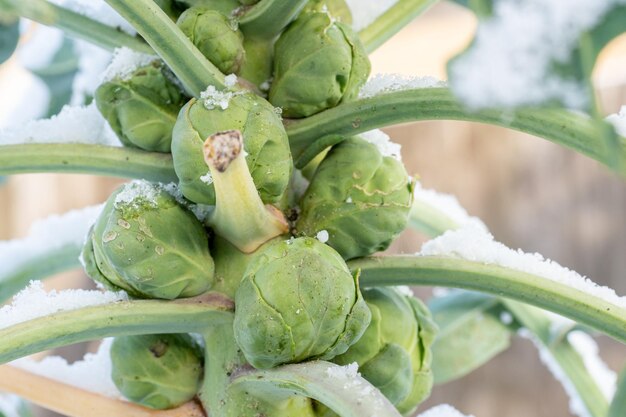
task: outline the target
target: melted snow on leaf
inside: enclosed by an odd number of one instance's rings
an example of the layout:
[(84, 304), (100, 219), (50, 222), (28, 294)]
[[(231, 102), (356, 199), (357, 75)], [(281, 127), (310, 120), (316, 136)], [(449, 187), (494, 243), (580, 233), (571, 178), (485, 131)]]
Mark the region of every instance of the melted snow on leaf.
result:
[(205, 91), (201, 92), (200, 97), (204, 105), (208, 110), (212, 110), (216, 108), (220, 108), (221, 110), (225, 110), (229, 108), (230, 101), (237, 93), (232, 91), (224, 90), (225, 91), (219, 90), (213, 85), (209, 85)]
[(122, 190), (116, 195), (114, 202), (115, 208), (128, 207), (138, 208), (142, 206), (148, 206), (153, 208), (157, 208), (157, 198), (162, 188), (159, 184), (151, 183), (144, 180), (134, 180), (124, 185)]
[(24, 358), (11, 362), (10, 365), (47, 378), (111, 398), (123, 399), (122, 395), (116, 387), (111, 378), (112, 366), (110, 355), (110, 350), (113, 339), (109, 338), (103, 340), (96, 353), (87, 353), (83, 359), (70, 364), (64, 358), (57, 356), (49, 356), (39, 361)]
[(487, 231), (485, 224), (477, 217), (470, 216), (464, 208), (460, 204), (455, 196), (438, 192), (430, 189), (423, 188), (421, 184), (417, 182), (414, 189), (414, 202), (418, 202), (430, 206), (449, 218), (460, 227), (471, 226), (482, 230)]
[(552, 354), (536, 337), (536, 336), (526, 329), (521, 329), (518, 333), (519, 335), (532, 341), (538, 351), (542, 362), (555, 378), (563, 387), (570, 400), (569, 403), (569, 408), (571, 413), (579, 417), (592, 417), (572, 382), (567, 376), (559, 364), (554, 358)]
[(63, 311), (68, 311), (78, 309), (85, 307), (108, 304), (128, 300), (127, 294), (122, 291), (118, 292), (82, 290), (66, 290), (60, 291), (54, 290), (47, 292), (44, 290), (43, 285), (40, 281), (31, 281), (30, 285), (19, 293), (14, 297), (11, 304), (5, 306), (0, 309), (0, 329), (15, 325), (23, 322)]
[(619, 113), (608, 116), (606, 120), (613, 125), (617, 133), (621, 136), (626, 137), (626, 105), (621, 107)]
[(353, 22), (352, 26), (355, 31), (359, 31), (367, 27), (390, 8), (398, 2), (398, 0), (345, 0), (351, 12)]
[(367, 98), (376, 96), (382, 94), (396, 91), (418, 89), (445, 87), (446, 83), (433, 77), (427, 76), (409, 76), (398, 74), (377, 74), (370, 78), (362, 88), (359, 93), (359, 98)]
[(549, 100), (559, 100), (570, 108), (582, 108), (588, 104), (587, 90), (573, 79), (565, 79), (552, 71), (553, 64), (567, 62), (576, 47), (581, 34), (599, 24), (604, 15), (618, 4), (625, 4), (625, 0), (500, 0), (494, 4), (493, 16), (480, 22), (473, 44), (470, 49), (451, 64), (450, 79), (454, 92), (468, 105), (475, 108), (494, 107), (511, 108), (524, 105), (534, 105), (544, 103)]
[(122, 146), (118, 139), (96, 107), (94, 102), (86, 106), (64, 106), (60, 113), (48, 119), (33, 120), (21, 125), (0, 129), (0, 145), (9, 145), (29, 143), (81, 143), (111, 146)]
[(447, 404), (443, 404), (434, 407), (418, 415), (418, 417), (474, 417), (470, 415), (467, 416), (461, 413), (453, 407)]
[(131, 35), (135, 35), (136, 33), (135, 29), (110, 6), (103, 0), (49, 0), (50, 2), (88, 17), (106, 25), (122, 29), (125, 32)]
[(377, 129), (362, 133), (358, 136), (368, 142), (376, 146), (381, 154), (385, 157), (392, 157), (400, 161), (401, 161), (401, 145), (398, 144), (391, 141), (390, 137), (382, 131)]
[(0, 393), (0, 415), (7, 417), (21, 417), (20, 411), (23, 406), (21, 399), (17, 396), (9, 394), (4, 394)]
[(599, 348), (595, 340), (588, 334), (582, 331), (575, 330), (569, 333), (567, 336), (568, 341), (581, 357), (586, 368), (589, 374), (593, 379), (609, 403), (614, 396), (617, 389), (617, 374), (609, 368), (599, 355)]
[(102, 77), (102, 81), (106, 82), (115, 79), (127, 80), (135, 70), (141, 67), (146, 66), (158, 59), (156, 56), (137, 52), (127, 47), (121, 47), (114, 50), (112, 61), (106, 69)]
[(78, 252), (82, 246), (88, 231), (99, 215), (102, 210), (103, 205), (97, 205), (59, 215), (54, 215), (36, 222), (32, 225), (28, 236), (24, 238), (5, 241), (0, 241), (0, 282), (4, 278), (26, 266), (38, 258), (54, 250), (67, 246), (74, 246)]

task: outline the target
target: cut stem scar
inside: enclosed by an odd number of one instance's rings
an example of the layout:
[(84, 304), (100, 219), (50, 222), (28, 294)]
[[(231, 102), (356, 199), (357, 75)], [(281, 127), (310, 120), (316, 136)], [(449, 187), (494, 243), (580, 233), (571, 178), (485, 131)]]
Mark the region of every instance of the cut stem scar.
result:
[(69, 385), (7, 365), (1, 365), (0, 370), (0, 390), (15, 394), (33, 403), (69, 417), (109, 417), (113, 416), (136, 417), (205, 417), (205, 413), (199, 404), (192, 401), (174, 409), (166, 410), (154, 410), (124, 401), (106, 397)]
[(282, 213), (272, 205), (264, 205), (255, 186), (244, 156), (244, 144), (241, 132), (236, 130), (215, 133), (204, 142), (204, 159), (210, 170), (215, 189), (216, 201), (216, 207), (208, 221), (217, 234), (228, 240), (240, 250), (247, 253), (253, 252), (265, 242), (288, 231), (288, 225)]

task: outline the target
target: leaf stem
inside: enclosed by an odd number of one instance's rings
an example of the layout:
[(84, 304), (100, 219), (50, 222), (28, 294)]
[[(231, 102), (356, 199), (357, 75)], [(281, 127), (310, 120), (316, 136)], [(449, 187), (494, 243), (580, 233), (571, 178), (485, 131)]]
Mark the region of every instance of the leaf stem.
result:
[(3, 5), (21, 16), (45, 25), (57, 27), (61, 29), (71, 36), (77, 37), (86, 40), (103, 48), (111, 51), (117, 47), (125, 46), (136, 51), (148, 54), (154, 54), (152, 48), (141, 39), (127, 34), (116, 28), (111, 27), (85, 16), (43, 0), (0, 0), (0, 5)]
[(24, 144), (22, 145), (10, 145), (0, 146), (0, 175), (8, 175), (24, 173), (47, 172), (72, 173), (83, 173), (128, 178), (142, 178), (147, 180), (167, 183), (178, 181), (173, 166), (171, 154), (148, 152), (131, 148), (84, 144)]
[(166, 333), (200, 333), (209, 327), (230, 319), (234, 306), (231, 300), (218, 293), (208, 293), (203, 296), (175, 301), (164, 301), (146, 300), (121, 302), (60, 312), (0, 329), (0, 337), (3, 342), (0, 346), (0, 363), (4, 363), (42, 351), (71, 344), (113, 336)]
[(523, 302), (563, 315), (608, 335), (622, 343), (626, 343), (626, 309), (615, 305), (578, 289), (545, 278), (495, 265), (491, 265), (448, 257), (398, 255), (400, 256), (373, 257), (354, 260), (347, 262), (352, 270), (361, 269), (361, 286), (420, 285), (428, 285), (458, 288), (482, 292)]
[(391, 7), (368, 26), (359, 32), (359, 36), (368, 53), (372, 52), (398, 32), (415, 18), (425, 11), (439, 0), (399, 0)]
[(182, 32), (170, 18), (151, 0), (105, 0), (109, 4), (137, 30), (154, 50), (167, 64), (182, 83), (190, 94), (197, 97), (211, 84), (219, 89), (225, 88), (224, 81), (224, 76), (215, 65), (208, 61), (188, 38)]
[(476, 122), (497, 125), (531, 134), (570, 148), (617, 170), (615, 160), (626, 161), (626, 138), (615, 137), (619, 144), (619, 152), (615, 153), (609, 152), (606, 137), (606, 123), (571, 111), (556, 109), (524, 109), (508, 112), (496, 110), (488, 110), (472, 112), (464, 108), (454, 97), (448, 88), (425, 88), (391, 92), (350, 102), (301, 120), (290, 120), (285, 122), (295, 161), (310, 146), (317, 141), (333, 135), (348, 137), (374, 129), (395, 124), (428, 120), (456, 120)]

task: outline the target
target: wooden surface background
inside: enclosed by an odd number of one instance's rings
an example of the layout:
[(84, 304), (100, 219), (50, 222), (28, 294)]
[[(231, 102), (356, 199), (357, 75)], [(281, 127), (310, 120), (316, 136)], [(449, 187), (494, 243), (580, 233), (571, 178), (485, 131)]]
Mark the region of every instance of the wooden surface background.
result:
[[(420, 175), (423, 186), (456, 195), (470, 213), (483, 219), (497, 239), (511, 247), (538, 252), (599, 282), (613, 287), (621, 294), (626, 294), (626, 182), (592, 160), (538, 138), (500, 128), (462, 122), (424, 122), (387, 129), (392, 138), (403, 145), (404, 160), (410, 172)], [(511, 349), (468, 377), (435, 389), (432, 397), (422, 408), (444, 402), (450, 403), (463, 412), (480, 417), (569, 417), (566, 395), (540, 363), (535, 349), (527, 341), (515, 340)], [(23, 236), (34, 219), (104, 201), (110, 192), (119, 184), (120, 180), (77, 175), (36, 174), (12, 177), (0, 190), (0, 239)], [(472, 17), (458, 8), (443, 4), (421, 18), (373, 55), (373, 73), (394, 72), (445, 77), (445, 61), (470, 40), (475, 23)], [(600, 88), (600, 98), (607, 113), (616, 112), (621, 104), (626, 104), (626, 38), (609, 46), (596, 71), (596, 83)], [(602, 354), (614, 370), (622, 369), (626, 358), (626, 348), (601, 337)], [(425, 238), (408, 231), (392, 248), (398, 252), (416, 252)], [(89, 284), (78, 271), (61, 275), (47, 284), (58, 288)], [(64, 354), (76, 358), (76, 349), (65, 349)]]

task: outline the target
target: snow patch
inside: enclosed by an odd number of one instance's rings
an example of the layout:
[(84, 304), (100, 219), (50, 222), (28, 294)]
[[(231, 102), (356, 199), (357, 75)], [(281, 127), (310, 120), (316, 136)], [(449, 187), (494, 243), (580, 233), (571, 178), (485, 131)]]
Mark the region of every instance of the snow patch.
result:
[(32, 120), (21, 125), (0, 129), (0, 146), (7, 145), (30, 143), (80, 143), (113, 146), (122, 146), (118, 139), (98, 110), (94, 102), (87, 106), (64, 106), (59, 114), (48, 119)]
[(102, 82), (107, 82), (116, 79), (127, 80), (136, 69), (150, 64), (158, 59), (156, 56), (137, 52), (127, 47), (121, 47), (114, 50), (112, 61), (106, 69), (102, 77)]
[(49, 0), (50, 2), (100, 22), (108, 26), (119, 28), (130, 35), (136, 35), (136, 30), (110, 6), (103, 0)]
[(531, 254), (513, 250), (500, 243), (495, 241), (491, 234), (476, 227), (469, 226), (453, 231), (449, 231), (438, 237), (425, 243), (419, 254), (425, 256), (450, 256), (471, 261), (502, 266), (548, 279), (602, 299), (621, 308), (626, 308), (626, 297), (618, 296), (613, 289), (601, 286), (571, 270), (564, 267), (555, 262), (545, 258), (537, 253)]
[(114, 202), (115, 208), (127, 207), (138, 208), (143, 206), (147, 206), (153, 208), (157, 208), (157, 198), (161, 189), (159, 185), (143, 180), (136, 180), (125, 184), (121, 192), (116, 195)]
[(362, 139), (376, 146), (381, 154), (385, 157), (391, 157), (401, 161), (401, 145), (398, 144), (391, 141), (390, 137), (381, 130), (376, 129), (374, 130), (362, 133), (358, 136)]
[(43, 284), (39, 281), (31, 281), (30, 285), (15, 296), (11, 304), (0, 308), (0, 329), (9, 327), (17, 324), (63, 311), (68, 311), (93, 306), (108, 304), (128, 300), (128, 295), (122, 291), (118, 292), (83, 290), (69, 290), (44, 292)]
[(610, 0), (600, 1), (578, 0), (501, 0), (494, 4), (493, 16), (482, 21), (478, 27), (474, 42), (470, 49), (452, 63), (450, 70), (451, 84), (456, 94), (469, 106), (474, 108), (497, 107), (512, 108), (525, 105), (536, 105), (551, 100), (561, 100), (567, 107), (582, 108), (588, 104), (587, 90), (572, 79), (565, 79), (552, 72), (553, 63), (565, 63), (575, 49), (580, 35), (598, 24), (606, 13), (615, 5), (626, 4), (625, 0)]
[(0, 282), (4, 278), (30, 263), (35, 259), (55, 249), (70, 245), (81, 248), (89, 229), (101, 212), (103, 205), (97, 205), (78, 210), (74, 210), (61, 215), (54, 215), (36, 222), (31, 226), (28, 236), (24, 238), (0, 242)]
[(4, 394), (0, 393), (0, 415), (3, 415), (5, 417), (20, 417), (20, 411), (23, 406), (21, 399), (17, 396), (9, 394)]
[(375, 20), (398, 2), (398, 0), (370, 0), (366, 1), (360, 0), (345, 0), (351, 12), (353, 22), (352, 26), (355, 31), (359, 31), (365, 28), (375, 21)]
[(111, 379), (112, 365), (110, 354), (110, 350), (113, 339), (108, 338), (103, 340), (96, 353), (87, 353), (82, 360), (69, 364), (66, 359), (58, 356), (49, 356), (39, 361), (24, 358), (11, 362), (10, 365), (40, 376), (111, 398), (120, 399), (125, 399)]
[(204, 183), (208, 185), (211, 185), (213, 182), (214, 181), (212, 175), (210, 171), (204, 175), (200, 177), (200, 180)]
[(470, 415), (467, 416), (461, 413), (453, 407), (447, 404), (443, 404), (434, 407), (418, 415), (418, 417), (474, 417)]
[(93, 97), (97, 88), (101, 84), (102, 75), (110, 63), (113, 55), (108, 51), (86, 41), (79, 39), (74, 39), (74, 50), (78, 57), (78, 70), (73, 81), (71, 105), (80, 105), (86, 102), (87, 97)]
[(626, 105), (623, 105), (618, 114), (613, 114), (607, 117), (606, 121), (612, 124), (619, 135), (626, 137)]
[(328, 242), (329, 238), (329, 232), (326, 230), (320, 230), (316, 235), (317, 241), (318, 239), (321, 243), (325, 243)]
[(607, 364), (599, 357), (599, 348), (595, 340), (588, 334), (582, 331), (571, 331), (567, 336), (568, 341), (581, 357), (588, 372), (594, 380), (606, 399), (610, 402), (614, 396), (617, 389), (617, 374), (607, 366)]
[(359, 92), (359, 98), (370, 98), (382, 94), (396, 91), (418, 89), (445, 87), (446, 83), (433, 77), (427, 76), (420, 77), (418, 76), (409, 76), (398, 74), (377, 74), (369, 79)]

